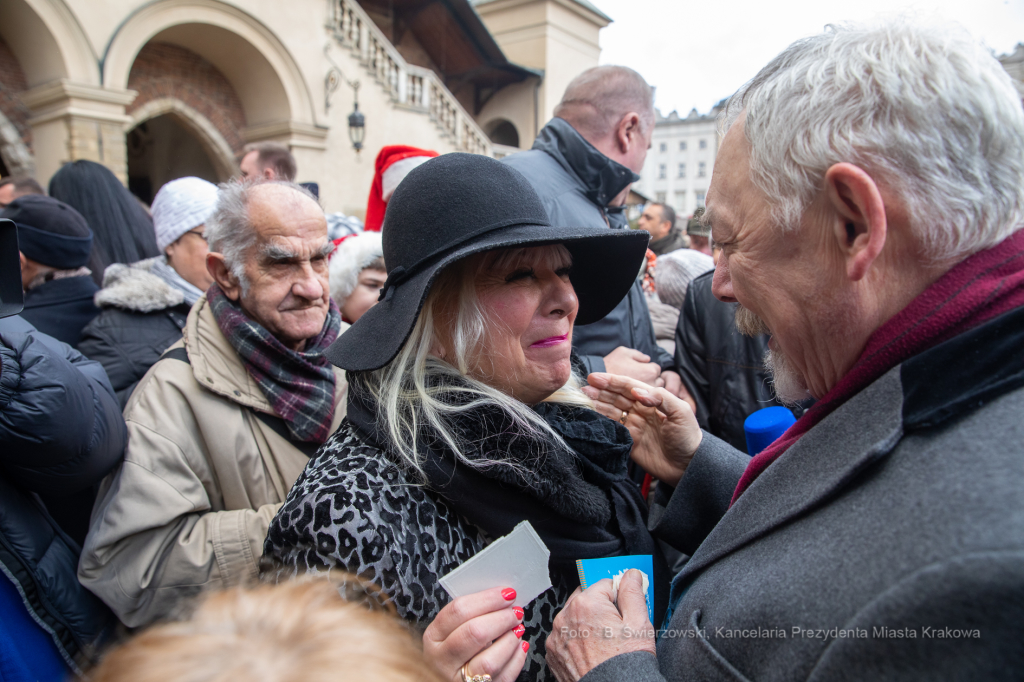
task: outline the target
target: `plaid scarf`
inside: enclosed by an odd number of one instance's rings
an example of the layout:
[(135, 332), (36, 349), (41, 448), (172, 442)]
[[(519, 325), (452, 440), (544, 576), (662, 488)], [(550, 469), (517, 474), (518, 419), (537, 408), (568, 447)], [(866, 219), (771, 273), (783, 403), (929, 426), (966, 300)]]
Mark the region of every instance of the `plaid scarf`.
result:
[(207, 292), (207, 298), (218, 326), (242, 360), (245, 367), (267, 398), (276, 413), (286, 422), (288, 430), (296, 441), (323, 443), (330, 434), (335, 409), (334, 398), (336, 379), (332, 367), (323, 353), (338, 336), (340, 325), (340, 312), (332, 300), (328, 315), (320, 334), (308, 340), (304, 351), (298, 352), (287, 348), (261, 325), (247, 316), (238, 305), (229, 300), (217, 284), (213, 284)]
[(776, 441), (752, 458), (738, 484), (730, 504), (734, 504), (753, 481), (803, 435), (836, 409), (898, 364), (1000, 315), (1024, 305), (1024, 230), (1020, 230), (996, 246), (972, 255), (952, 268), (871, 335), (861, 356), (847, 374)]

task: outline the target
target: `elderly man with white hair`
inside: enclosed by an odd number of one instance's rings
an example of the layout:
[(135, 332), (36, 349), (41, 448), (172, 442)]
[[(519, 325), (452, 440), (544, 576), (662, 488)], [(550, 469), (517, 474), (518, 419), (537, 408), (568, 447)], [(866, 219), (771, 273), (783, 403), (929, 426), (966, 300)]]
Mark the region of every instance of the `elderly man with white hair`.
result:
[(79, 579), (128, 625), (136, 628), (168, 615), (181, 599), (205, 588), (226, 586), (255, 576), (268, 526), (311, 454), (327, 439), (344, 417), (346, 385), (343, 373), (331, 366), (322, 352), (337, 338), (341, 316), (328, 291), (328, 257), (332, 250), (322, 209), (304, 189), (288, 182), (234, 183), (221, 186), (216, 210), (205, 225), (210, 251), (205, 260), (213, 284), (189, 311), (182, 341), (173, 345), (142, 379), (125, 408), (129, 441), (123, 465), (102, 482), (79, 567)]
[(837, 27), (791, 45), (730, 100), (724, 120), (726, 131), (707, 198), (707, 221), (722, 250), (712, 285), (717, 298), (740, 303), (739, 328), (770, 333), (770, 362), (778, 395), (793, 402), (809, 394), (818, 400), (787, 433), (751, 460), (698, 428), (689, 409), (666, 392), (623, 378), (595, 375), (588, 390), (604, 414), (617, 419), (625, 413), (636, 444), (632, 455), (668, 486), (660, 491), (653, 532), (691, 557), (671, 585), (670, 613), (657, 640), (635, 572), (627, 573), (616, 595), (606, 580), (575, 596), (557, 618), (546, 656), (560, 680), (1019, 679), (1024, 666), (1024, 352), (1024, 113), (1018, 93), (991, 53), (958, 30), (893, 21), (874, 27)]

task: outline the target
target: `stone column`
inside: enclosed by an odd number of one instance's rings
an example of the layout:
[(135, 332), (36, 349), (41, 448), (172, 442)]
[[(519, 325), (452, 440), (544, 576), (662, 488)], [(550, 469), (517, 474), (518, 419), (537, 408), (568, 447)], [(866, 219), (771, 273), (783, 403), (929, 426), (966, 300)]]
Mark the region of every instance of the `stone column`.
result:
[(37, 178), (45, 187), (51, 177), (65, 162), (83, 159), (95, 161), (106, 165), (123, 183), (127, 184), (127, 157), (125, 137), (125, 127), (131, 120), (125, 113), (125, 107), (133, 101), (137, 93), (131, 90), (113, 90), (70, 82), (66, 78), (44, 84), (22, 93), (21, 100), (33, 111), (28, 123), (32, 126)]

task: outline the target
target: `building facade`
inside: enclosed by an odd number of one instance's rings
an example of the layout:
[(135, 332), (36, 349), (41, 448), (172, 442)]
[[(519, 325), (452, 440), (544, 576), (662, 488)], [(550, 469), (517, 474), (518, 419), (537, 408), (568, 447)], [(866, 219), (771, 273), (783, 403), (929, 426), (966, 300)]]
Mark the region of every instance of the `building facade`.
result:
[(700, 114), (694, 109), (685, 117), (680, 117), (675, 110), (665, 117), (656, 109), (656, 121), (651, 145), (636, 189), (654, 201), (672, 206), (680, 217), (688, 217), (699, 207), (703, 207), (719, 143), (716, 120), (721, 102), (707, 114)]
[[(288, 144), (297, 158), (300, 181), (318, 181), (325, 209), (363, 216), (378, 150), (389, 144), (406, 144), (444, 152), (463, 151), (499, 156), (529, 146), (554, 105), (549, 91), (598, 61), (597, 32), (609, 21), (583, 0), (482, 0), (479, 14), (467, 0), (47, 0), (0, 0), (0, 174), (31, 174), (45, 185), (64, 162), (87, 158), (105, 164), (141, 198), (149, 200), (166, 181), (186, 174), (223, 182), (236, 172), (238, 155), (246, 143), (268, 140)], [(511, 60), (504, 47), (537, 30), (575, 43), (573, 60), (551, 48), (531, 61), (529, 49)], [(361, 152), (350, 139), (349, 118), (357, 104), (366, 121)], [(557, 29), (544, 22), (564, 22), (566, 14), (575, 21)], [(499, 23), (504, 33), (497, 40), (489, 23)]]

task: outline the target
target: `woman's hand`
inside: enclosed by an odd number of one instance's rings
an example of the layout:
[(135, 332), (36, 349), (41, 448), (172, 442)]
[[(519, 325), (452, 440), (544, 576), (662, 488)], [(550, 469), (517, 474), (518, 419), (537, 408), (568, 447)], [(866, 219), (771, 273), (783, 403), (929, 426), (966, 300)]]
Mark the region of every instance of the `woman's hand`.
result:
[(510, 588), (495, 588), (457, 598), (442, 609), (423, 635), (424, 658), (446, 681), (463, 682), (462, 670), (465, 664), (466, 679), (487, 675), (495, 682), (511, 682), (517, 678), (525, 663), (529, 644), (520, 640), (525, 630), (522, 624), (523, 609), (511, 606), (517, 594)]
[(588, 376), (588, 386), (582, 389), (594, 402), (594, 408), (600, 413), (621, 423), (624, 412), (627, 416), (624, 422), (634, 440), (632, 458), (651, 475), (673, 487), (677, 485), (702, 439), (702, 433), (690, 405), (663, 388), (655, 388), (628, 377), (594, 372)]

